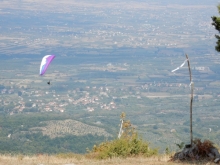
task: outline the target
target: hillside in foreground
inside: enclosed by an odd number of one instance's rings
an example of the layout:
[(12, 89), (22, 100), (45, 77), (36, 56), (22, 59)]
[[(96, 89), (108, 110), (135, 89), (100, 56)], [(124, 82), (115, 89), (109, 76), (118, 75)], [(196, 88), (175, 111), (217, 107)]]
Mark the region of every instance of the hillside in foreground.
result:
[[(64, 155), (56, 155), (52, 156), (45, 155), (29, 156), (25, 156), (21, 155), (15, 156), (0, 155), (0, 165), (13, 165), (17, 164), (22, 165), (103, 165), (101, 164), (110, 165), (146, 165), (174, 165), (193, 164), (197, 164), (199, 163), (186, 163), (174, 162), (170, 162), (170, 156), (166, 155), (157, 156), (148, 158), (141, 157), (125, 158), (117, 158), (102, 160), (91, 159), (87, 158), (83, 155), (78, 155), (67, 157)], [(208, 165), (215, 164), (210, 162), (209, 162)], [(208, 162), (201, 163), (198, 164), (208, 164), (206, 163)]]

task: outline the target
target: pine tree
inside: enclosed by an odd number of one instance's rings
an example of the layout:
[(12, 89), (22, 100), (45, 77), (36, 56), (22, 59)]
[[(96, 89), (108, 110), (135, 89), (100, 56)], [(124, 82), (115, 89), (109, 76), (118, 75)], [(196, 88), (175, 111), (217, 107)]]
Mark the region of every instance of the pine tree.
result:
[[(214, 17), (211, 17), (213, 22), (212, 23), (212, 24), (219, 33), (220, 33), (220, 17), (212, 16)], [(217, 40), (215, 48), (216, 51), (220, 52), (220, 36), (219, 35), (215, 35), (215, 36)], [(218, 11), (220, 15), (220, 4), (217, 6), (218, 10)]]

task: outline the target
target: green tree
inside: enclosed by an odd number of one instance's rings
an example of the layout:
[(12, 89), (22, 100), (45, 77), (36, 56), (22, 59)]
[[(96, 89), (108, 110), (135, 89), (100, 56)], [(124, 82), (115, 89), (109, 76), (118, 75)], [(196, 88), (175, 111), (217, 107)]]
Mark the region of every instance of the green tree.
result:
[(27, 107), (32, 107), (32, 104), (34, 103), (30, 102), (26, 102), (25, 105)]
[[(220, 33), (220, 17), (214, 16), (212, 17), (211, 17), (213, 22), (212, 23), (212, 24), (219, 33)], [(215, 36), (217, 40), (215, 48), (216, 51), (220, 52), (220, 36), (219, 35), (215, 35)], [(220, 4), (217, 6), (218, 10), (218, 11), (220, 15)]]
[(18, 96), (21, 96), (22, 94), (22, 92), (20, 91), (18, 91)]

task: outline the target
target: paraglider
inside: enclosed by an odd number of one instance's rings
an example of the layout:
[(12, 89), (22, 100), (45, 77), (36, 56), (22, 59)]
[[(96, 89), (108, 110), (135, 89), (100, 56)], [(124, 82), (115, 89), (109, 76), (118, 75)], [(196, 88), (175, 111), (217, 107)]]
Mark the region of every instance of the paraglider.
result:
[[(48, 67), (52, 61), (55, 57), (55, 55), (47, 55), (43, 57), (41, 63), (40, 67), (40, 71), (39, 73), (42, 77), (44, 75)], [(47, 84), (50, 85), (50, 81), (48, 81)]]

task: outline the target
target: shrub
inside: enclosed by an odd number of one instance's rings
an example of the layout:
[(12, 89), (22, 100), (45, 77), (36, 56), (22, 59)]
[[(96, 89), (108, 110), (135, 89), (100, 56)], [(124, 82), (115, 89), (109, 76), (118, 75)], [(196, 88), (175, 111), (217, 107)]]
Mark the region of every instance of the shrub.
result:
[(123, 132), (120, 138), (115, 139), (111, 141), (107, 141), (100, 144), (98, 146), (94, 145), (94, 146), (87, 156), (90, 157), (94, 158), (103, 159), (117, 157), (122, 157), (141, 156), (147, 156), (147, 157), (158, 154), (158, 150), (156, 149), (150, 149), (149, 144), (149, 143), (144, 141), (143, 139), (139, 137), (137, 133), (130, 123), (130, 121), (126, 121), (125, 119), (125, 115), (124, 113), (121, 117), (124, 122), (123, 123)]

